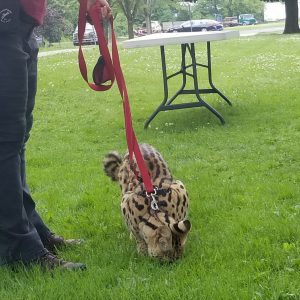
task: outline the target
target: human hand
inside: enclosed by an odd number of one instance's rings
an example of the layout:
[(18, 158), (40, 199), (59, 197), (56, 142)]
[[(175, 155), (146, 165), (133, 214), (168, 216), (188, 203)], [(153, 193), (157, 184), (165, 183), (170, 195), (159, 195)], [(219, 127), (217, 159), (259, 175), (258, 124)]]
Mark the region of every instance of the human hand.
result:
[(112, 13), (109, 3), (105, 0), (88, 0), (87, 3), (87, 10), (88, 10), (96, 3), (100, 5), (101, 9), (101, 13), (103, 18), (108, 19), (111, 17)]

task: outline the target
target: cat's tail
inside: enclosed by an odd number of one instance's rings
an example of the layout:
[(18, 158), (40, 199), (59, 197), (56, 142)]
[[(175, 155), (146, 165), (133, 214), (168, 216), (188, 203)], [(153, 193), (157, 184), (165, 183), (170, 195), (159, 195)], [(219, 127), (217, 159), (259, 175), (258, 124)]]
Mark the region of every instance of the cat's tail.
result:
[(118, 152), (114, 151), (110, 152), (105, 156), (105, 157), (103, 161), (103, 167), (105, 174), (113, 180), (113, 181), (117, 181), (118, 179), (118, 175), (120, 166), (122, 161), (122, 157), (121, 156)]

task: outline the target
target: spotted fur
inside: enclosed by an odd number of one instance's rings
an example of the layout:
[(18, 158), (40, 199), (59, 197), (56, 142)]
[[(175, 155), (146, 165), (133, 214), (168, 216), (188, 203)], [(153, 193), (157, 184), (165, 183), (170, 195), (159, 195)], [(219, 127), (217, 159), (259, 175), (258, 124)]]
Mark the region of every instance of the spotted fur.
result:
[(159, 210), (153, 210), (151, 207), (152, 198), (146, 196), (144, 186), (141, 180), (136, 162), (130, 163), (128, 153), (122, 158), (116, 151), (108, 153), (103, 162), (105, 173), (114, 181), (118, 181), (121, 189), (122, 195), (121, 208), (122, 214), (129, 229), (136, 239), (138, 251), (163, 260), (173, 260), (178, 258), (182, 255), (187, 236), (191, 226), (187, 216), (189, 201), (188, 195), (182, 182), (178, 180), (174, 180), (170, 171), (165, 161), (159, 152), (151, 146), (147, 144), (141, 144), (140, 148), (153, 184), (159, 189), (159, 195), (155, 197), (158, 203)]

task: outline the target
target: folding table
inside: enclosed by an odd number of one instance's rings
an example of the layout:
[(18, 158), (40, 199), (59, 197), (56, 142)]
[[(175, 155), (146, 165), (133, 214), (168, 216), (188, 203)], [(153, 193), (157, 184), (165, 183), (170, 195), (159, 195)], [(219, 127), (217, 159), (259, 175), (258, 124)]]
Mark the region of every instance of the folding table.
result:
[[(147, 120), (144, 127), (147, 128), (149, 124), (160, 111), (197, 107), (205, 107), (215, 115), (218, 117), (223, 125), (225, 121), (221, 114), (204, 100), (202, 95), (216, 93), (225, 101), (230, 105), (232, 105), (230, 101), (220, 90), (216, 88), (213, 82), (212, 75), (211, 44), (212, 41), (220, 41), (239, 37), (239, 31), (212, 31), (210, 32), (192, 32), (160, 33), (153, 34), (125, 41), (123, 43), (124, 48), (135, 48), (160, 46), (162, 69), (164, 92), (164, 97), (162, 102)], [(166, 58), (165, 45), (177, 44), (181, 46), (181, 65), (180, 70), (168, 76)], [(195, 43), (206, 42), (207, 64), (197, 63), (196, 58)], [(202, 67), (207, 69), (208, 79), (210, 88), (204, 89), (199, 88), (197, 69)], [(169, 96), (169, 88), (168, 81), (175, 76), (182, 76), (182, 81), (178, 90), (173, 96)], [(195, 95), (197, 100), (193, 102), (181, 103), (174, 104), (173, 101), (180, 95)], [(186, 87), (188, 76), (192, 78), (193, 88), (188, 90)], [(191, 63), (186, 62), (189, 56), (191, 59)]]

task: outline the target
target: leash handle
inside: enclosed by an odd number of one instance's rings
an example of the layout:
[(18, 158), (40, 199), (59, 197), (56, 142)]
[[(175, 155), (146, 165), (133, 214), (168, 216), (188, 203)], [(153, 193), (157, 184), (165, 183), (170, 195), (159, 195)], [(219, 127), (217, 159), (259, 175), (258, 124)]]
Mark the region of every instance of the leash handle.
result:
[[(101, 15), (101, 8), (99, 4), (95, 4), (87, 13), (87, 0), (81, 0), (80, 5), (78, 23), (78, 32), (79, 50), (78, 54), (79, 68), (82, 76), (87, 83), (93, 90), (98, 91), (105, 91), (111, 88), (114, 82), (115, 78), (114, 70), (113, 66), (107, 45), (107, 42), (104, 35), (103, 27), (99, 18)], [(89, 82), (88, 77), (86, 64), (83, 53), (82, 46), (86, 24), (86, 17), (88, 13), (93, 22), (94, 27), (96, 31), (98, 39), (98, 44), (99, 50), (102, 55), (107, 72), (107, 76), (111, 82), (108, 84), (102, 84), (104, 83), (97, 84)], [(109, 21), (112, 22), (112, 17)], [(101, 39), (98, 38), (101, 37)]]
[[(93, 90), (98, 91), (104, 91), (111, 88), (115, 79), (123, 102), (123, 106), (125, 122), (125, 128), (126, 138), (129, 154), (130, 161), (133, 161), (133, 157), (134, 155), (145, 187), (148, 194), (152, 194), (154, 192), (154, 188), (139, 146), (133, 127), (128, 94), (126, 85), (120, 62), (117, 44), (114, 29), (112, 16), (109, 20), (109, 23), (111, 27), (112, 47), (112, 57), (111, 57), (104, 34), (102, 23), (101, 8), (97, 3), (92, 6), (88, 12), (86, 10), (87, 4), (87, 0), (81, 0), (80, 3), (78, 26), (79, 51), (78, 58), (80, 71), (84, 79)], [(96, 31), (98, 39), (99, 49), (110, 77), (110, 84), (105, 85), (101, 84), (90, 83), (88, 80), (86, 64), (84, 58), (82, 48), (82, 43), (84, 34), (87, 14), (90, 16)]]

